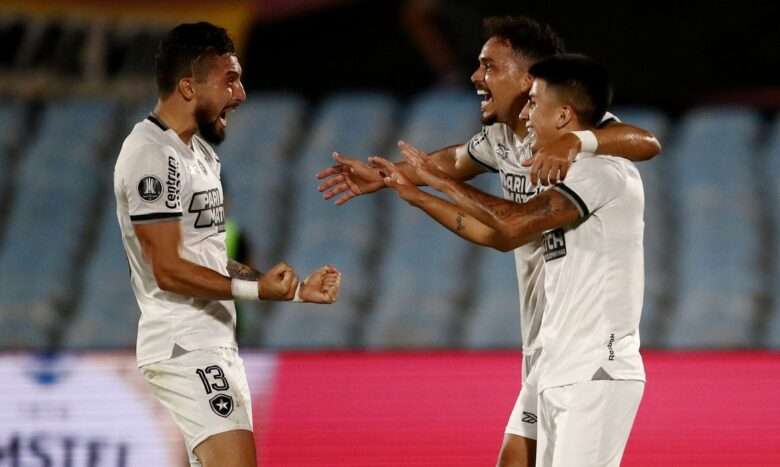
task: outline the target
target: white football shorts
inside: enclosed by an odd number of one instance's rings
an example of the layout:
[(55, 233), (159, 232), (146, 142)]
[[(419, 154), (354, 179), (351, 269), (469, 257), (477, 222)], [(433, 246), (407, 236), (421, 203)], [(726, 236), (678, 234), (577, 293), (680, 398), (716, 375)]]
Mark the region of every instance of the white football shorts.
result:
[(644, 390), (644, 382), (631, 380), (599, 380), (581, 382), (569, 385), (549, 388), (542, 391), (539, 397), (539, 421), (536, 463), (537, 467), (566, 467), (570, 466), (591, 467), (618, 467), (620, 463)]
[(505, 429), (505, 434), (509, 434), (536, 440), (537, 438), (537, 429), (538, 413), (537, 409), (538, 401), (538, 395), (537, 386), (525, 378)]
[(184, 437), (191, 465), (196, 466), (200, 465), (193, 451), (199, 444), (212, 435), (235, 430), (245, 430), (252, 431), (252, 415), (251, 398), (243, 362), (236, 349), (221, 347), (188, 351), (173, 358), (143, 366), (141, 370), (146, 381), (150, 385), (155, 396), (169, 411)]

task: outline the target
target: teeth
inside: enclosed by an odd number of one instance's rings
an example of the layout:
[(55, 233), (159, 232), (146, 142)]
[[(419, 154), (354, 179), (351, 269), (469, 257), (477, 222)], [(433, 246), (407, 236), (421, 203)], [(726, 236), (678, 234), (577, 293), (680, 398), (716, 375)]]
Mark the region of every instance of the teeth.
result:
[(484, 95), (488, 95), (488, 92), (485, 90), (480, 90), (482, 89), (478, 90), (477, 91), (477, 95), (483, 96)]

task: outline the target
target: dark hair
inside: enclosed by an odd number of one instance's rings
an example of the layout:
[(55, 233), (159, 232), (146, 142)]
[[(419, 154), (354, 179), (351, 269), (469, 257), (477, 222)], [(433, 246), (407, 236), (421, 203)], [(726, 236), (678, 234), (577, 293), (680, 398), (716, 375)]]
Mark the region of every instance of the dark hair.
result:
[(549, 25), (524, 16), (505, 16), (503, 17), (489, 17), (483, 20), (485, 39), (497, 37), (508, 41), (513, 49), (535, 62), (544, 58), (565, 52), (563, 41)]
[(612, 97), (612, 91), (607, 70), (603, 65), (586, 56), (577, 54), (562, 54), (545, 59), (536, 63), (529, 69), (529, 73), (536, 78), (542, 79), (557, 90), (563, 98), (571, 104), (581, 122), (591, 126), (597, 126), (611, 103)]
[(193, 75), (195, 66), (202, 57), (213, 55), (217, 56), (235, 52), (235, 47), (225, 29), (207, 22), (181, 24), (172, 29), (160, 42), (156, 58), (156, 77), (158, 89), (161, 96), (168, 96), (175, 90), (178, 83), (181, 78)]

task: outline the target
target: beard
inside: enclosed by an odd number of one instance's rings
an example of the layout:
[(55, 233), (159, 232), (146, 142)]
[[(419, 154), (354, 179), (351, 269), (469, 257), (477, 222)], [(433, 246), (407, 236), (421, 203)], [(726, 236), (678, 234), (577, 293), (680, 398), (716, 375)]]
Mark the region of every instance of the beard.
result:
[(497, 123), (497, 116), (494, 112), (490, 114), (481, 114), (480, 118), (481, 120), (481, 124), (485, 126), (489, 126), (494, 124)]
[(209, 143), (216, 146), (223, 142), (226, 136), (224, 128), (220, 128), (217, 122), (220, 116), (210, 119), (208, 109), (204, 108), (199, 108), (194, 112), (199, 134)]

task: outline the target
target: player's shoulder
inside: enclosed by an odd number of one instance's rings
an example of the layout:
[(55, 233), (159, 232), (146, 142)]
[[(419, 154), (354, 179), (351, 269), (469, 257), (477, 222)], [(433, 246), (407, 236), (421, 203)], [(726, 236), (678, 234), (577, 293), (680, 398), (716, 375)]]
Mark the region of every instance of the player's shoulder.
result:
[(134, 165), (148, 163), (157, 159), (164, 160), (178, 157), (176, 150), (171, 143), (159, 129), (151, 122), (145, 120), (137, 123), (125, 139), (121, 147), (116, 164), (116, 169), (120, 170)]

